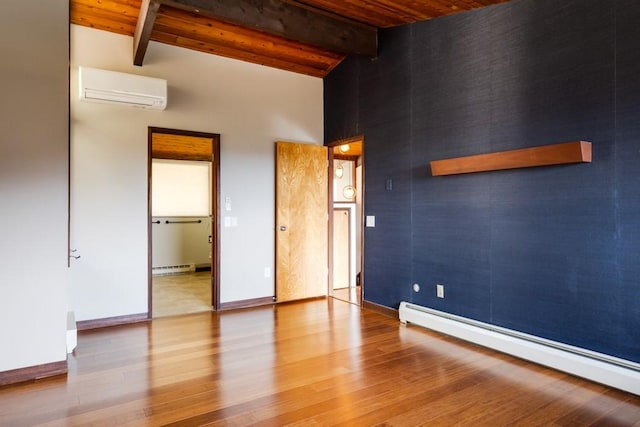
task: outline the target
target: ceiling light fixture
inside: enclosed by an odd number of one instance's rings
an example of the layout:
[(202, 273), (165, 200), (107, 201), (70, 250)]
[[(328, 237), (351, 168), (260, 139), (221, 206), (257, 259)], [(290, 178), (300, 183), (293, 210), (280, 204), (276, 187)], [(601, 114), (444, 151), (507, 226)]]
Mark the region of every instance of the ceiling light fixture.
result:
[(353, 162), (349, 162), (349, 184), (344, 187), (343, 190), (343, 195), (346, 199), (351, 200), (355, 199), (356, 194), (356, 190), (354, 186), (352, 185), (353, 167)]
[(354, 199), (356, 193), (355, 189), (352, 185), (348, 185), (343, 188), (343, 196), (347, 199), (351, 200)]

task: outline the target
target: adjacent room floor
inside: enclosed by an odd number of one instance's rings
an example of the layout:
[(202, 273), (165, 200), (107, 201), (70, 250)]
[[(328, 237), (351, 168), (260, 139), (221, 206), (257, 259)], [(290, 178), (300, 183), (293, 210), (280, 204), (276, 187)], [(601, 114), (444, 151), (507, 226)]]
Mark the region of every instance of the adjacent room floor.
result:
[(153, 296), (152, 313), (154, 318), (168, 316), (206, 311), (212, 311), (211, 300), (211, 271), (205, 271), (153, 276)]
[(333, 293), (333, 297), (340, 300), (354, 304), (361, 305), (362, 290), (362, 286), (355, 286), (353, 287), (349, 287), (337, 289), (334, 289)]

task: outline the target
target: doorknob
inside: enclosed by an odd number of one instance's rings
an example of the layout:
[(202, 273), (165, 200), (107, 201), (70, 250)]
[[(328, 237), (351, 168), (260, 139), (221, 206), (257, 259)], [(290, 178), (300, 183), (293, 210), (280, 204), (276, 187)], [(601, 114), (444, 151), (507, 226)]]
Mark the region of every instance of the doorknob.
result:
[(280, 226), (280, 231), (286, 231), (287, 227), (285, 226)]

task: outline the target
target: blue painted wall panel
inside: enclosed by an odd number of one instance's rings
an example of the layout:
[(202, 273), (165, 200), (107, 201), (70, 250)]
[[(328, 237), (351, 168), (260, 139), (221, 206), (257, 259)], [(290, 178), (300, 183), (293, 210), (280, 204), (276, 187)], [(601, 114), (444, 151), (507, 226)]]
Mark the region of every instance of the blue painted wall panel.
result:
[(494, 150), (515, 148), (582, 139), (592, 141), (595, 163), (590, 164), (493, 173), (492, 234), (492, 323), (603, 352), (614, 347), (620, 322), (617, 309), (620, 303), (615, 292), (616, 282), (614, 171), (615, 77), (615, 23), (613, 2), (579, 1), (567, 2), (561, 6), (544, 2), (515, 2), (491, 17), (493, 43), (492, 136)]
[(617, 334), (618, 344), (624, 353), (637, 357), (640, 345), (640, 41), (640, 2), (633, 0), (622, 0), (617, 2), (616, 96), (616, 149), (615, 153), (618, 236), (619, 287), (615, 288), (619, 293), (621, 325)]
[[(412, 187), (410, 129), (411, 112), (410, 107), (410, 62), (405, 53), (409, 46), (410, 39), (407, 32), (401, 29), (390, 29), (383, 32), (379, 45), (379, 58), (373, 61), (359, 58), (348, 58), (325, 79), (325, 140), (329, 142), (363, 133), (363, 129), (367, 129), (364, 142), (365, 180), (364, 187), (366, 195), (365, 215), (374, 215), (376, 219), (376, 228), (365, 228), (364, 261), (364, 281), (368, 284), (364, 288), (364, 297), (368, 301), (394, 308), (398, 307), (400, 301), (410, 299), (412, 258), (411, 237), (411, 195)], [(386, 191), (386, 183), (388, 179), (392, 180), (392, 191)], [(357, 93), (357, 102), (347, 98)], [(379, 82), (393, 82), (393, 84), (379, 84)]]
[[(430, 171), (429, 161), (489, 151), (490, 129), (487, 125), (490, 118), (491, 83), (489, 35), (484, 19), (478, 19), (477, 14), (462, 14), (455, 27), (449, 18), (410, 26), (412, 42), (410, 51), (412, 76), (412, 168), (414, 173), (412, 210), (413, 216), (414, 280), (422, 286), (422, 290), (412, 295), (412, 302), (448, 311), (453, 307), (456, 314), (485, 321), (490, 316), (490, 249), (483, 244), (490, 239), (490, 181), (488, 176), (459, 176), (452, 179), (432, 178)], [(436, 298), (436, 284), (445, 284), (445, 299)], [(456, 26), (468, 29), (461, 33)]]

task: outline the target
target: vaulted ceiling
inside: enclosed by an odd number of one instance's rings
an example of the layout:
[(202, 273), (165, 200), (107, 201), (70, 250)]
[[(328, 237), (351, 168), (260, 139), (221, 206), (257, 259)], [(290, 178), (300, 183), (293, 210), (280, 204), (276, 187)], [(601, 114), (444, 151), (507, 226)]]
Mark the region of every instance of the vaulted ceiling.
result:
[(375, 57), (377, 50), (377, 30), (465, 11), (504, 2), (509, 0), (261, 0), (70, 0), (70, 18), (72, 23), (134, 37), (133, 64), (143, 65), (146, 51), (153, 48), (149, 40), (323, 78), (349, 54)]

